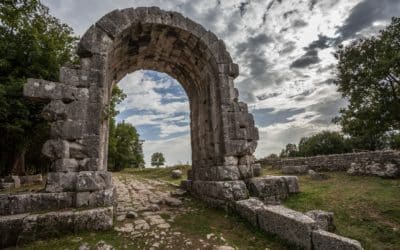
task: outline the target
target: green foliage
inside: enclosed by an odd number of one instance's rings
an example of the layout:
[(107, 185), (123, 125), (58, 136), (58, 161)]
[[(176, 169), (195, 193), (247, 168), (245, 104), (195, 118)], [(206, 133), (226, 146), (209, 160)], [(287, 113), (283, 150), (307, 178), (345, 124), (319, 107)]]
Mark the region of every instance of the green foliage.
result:
[(385, 136), (388, 132), (400, 129), (400, 42), (399, 34), (400, 32), (400, 18), (393, 18), (391, 24), (376, 37), (358, 40), (346, 47), (342, 47), (337, 51), (336, 55), (339, 60), (337, 81), (338, 89), (349, 102), (348, 108), (340, 110), (341, 116), (335, 119), (343, 128), (343, 132), (351, 136), (353, 145), (358, 149), (366, 149), (373, 150), (385, 147)]
[(111, 171), (119, 171), (130, 166), (135, 168), (140, 167), (144, 164), (142, 149), (142, 145), (138, 134), (134, 126), (123, 122), (116, 125), (115, 117), (120, 113), (116, 109), (116, 105), (122, 102), (127, 96), (123, 92), (118, 86), (114, 86), (112, 92), (112, 96), (109, 108), (109, 135), (108, 158), (108, 169)]
[(323, 131), (310, 137), (305, 137), (300, 140), (298, 148), (300, 156), (310, 156), (321, 155), (336, 154), (347, 153), (351, 151), (350, 143), (338, 132), (332, 131)]
[(165, 163), (165, 159), (162, 153), (160, 152), (156, 152), (152, 154), (151, 159), (151, 164), (152, 166), (156, 166), (157, 168)]
[(300, 141), (298, 145), (290, 143), (286, 145), (285, 149), (282, 149), (280, 157), (302, 157), (320, 155), (337, 154), (351, 152), (352, 148), (350, 140), (344, 138), (339, 132), (331, 131), (323, 131), (309, 137), (303, 137)]
[(122, 123), (117, 124), (112, 139), (114, 141), (110, 148), (114, 151), (109, 151), (109, 161), (108, 166), (109, 170), (114, 171), (119, 171), (125, 168), (130, 167), (141, 167), (144, 163), (142, 151), (142, 147), (141, 143), (139, 139), (139, 135), (136, 130), (135, 127), (130, 124), (122, 122)]
[(59, 68), (66, 63), (71, 63), (75, 60), (74, 49), (76, 42), (72, 29), (50, 15), (48, 9), (37, 0), (5, 0), (0, 2), (0, 135), (0, 175), (10, 174), (11, 169), (19, 168), (18, 174), (22, 174), (25, 169), (25, 153), (37, 156), (27, 158), (26, 165), (39, 171), (43, 165), (46, 169), (48, 165), (41, 156), (40, 149), (41, 143), (46, 140), (47, 130), (43, 129), (46, 125), (40, 118), (40, 113), (44, 104), (33, 103), (22, 97), (22, 88), (28, 77), (57, 81), (59, 74)]
[(299, 156), (299, 155), (296, 144), (295, 144), (290, 143), (286, 145), (285, 149), (282, 149), (281, 154), (280, 152), (280, 157), (294, 157)]
[(393, 150), (394, 149), (400, 150), (400, 133), (396, 133), (398, 134), (393, 134), (391, 135), (389, 140), (390, 146)]

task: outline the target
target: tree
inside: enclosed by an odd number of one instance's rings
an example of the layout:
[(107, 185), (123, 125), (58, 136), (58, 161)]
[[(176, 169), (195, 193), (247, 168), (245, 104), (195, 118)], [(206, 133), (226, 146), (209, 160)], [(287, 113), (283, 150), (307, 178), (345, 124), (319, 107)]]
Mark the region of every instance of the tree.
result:
[(158, 168), (159, 166), (164, 164), (165, 163), (165, 159), (162, 153), (160, 152), (156, 152), (152, 154), (151, 159), (151, 164), (152, 166), (156, 166)]
[(345, 47), (340, 47), (336, 54), (339, 61), (337, 68), (338, 73), (336, 83), (340, 92), (349, 102), (348, 108), (340, 110), (340, 116), (334, 120), (342, 126), (343, 132), (351, 136), (351, 140), (355, 148), (373, 150), (385, 147), (385, 138), (390, 131), (400, 130), (400, 36), (400, 18), (393, 18), (391, 24), (384, 30), (380, 31), (378, 36), (365, 39), (360, 39)]
[(139, 136), (134, 126), (130, 124), (122, 122), (117, 125), (115, 129), (115, 152), (109, 158), (109, 169), (113, 171), (119, 171), (125, 168), (130, 167), (140, 167), (144, 163), (143, 158), (140, 140), (139, 141)]
[(111, 171), (119, 171), (127, 167), (141, 167), (144, 163), (142, 149), (142, 145), (138, 134), (134, 126), (131, 125), (124, 122), (116, 124), (115, 118), (119, 113), (116, 109), (116, 105), (122, 102), (126, 97), (126, 96), (123, 92), (118, 86), (114, 86), (112, 93), (112, 98), (110, 103), (109, 118), (109, 128), (108, 169)]
[(280, 152), (280, 157), (294, 157), (298, 156), (298, 152), (296, 144), (295, 144), (290, 143), (286, 145), (285, 149), (282, 149), (281, 154)]
[(350, 152), (351, 148), (348, 142), (339, 132), (331, 131), (323, 131), (310, 137), (304, 137), (300, 140), (298, 148), (300, 156), (312, 156), (319, 155), (338, 154)]
[[(41, 4), (39, 0), (2, 0), (0, 4), (0, 135), (0, 175), (6, 175), (12, 171), (17, 174), (24, 174), (26, 165), (31, 167), (34, 165), (39, 168), (43, 165), (48, 165), (41, 156), (40, 147), (47, 138), (45, 126), (47, 126), (40, 116), (44, 104), (33, 103), (22, 96), (22, 89), (27, 77), (40, 78), (57, 81), (59, 76), (59, 68), (66, 63), (73, 63), (76, 59), (74, 50), (77, 39), (73, 35), (72, 29), (49, 14), (48, 8)], [(25, 161), (25, 155), (34, 157), (29, 157)]]

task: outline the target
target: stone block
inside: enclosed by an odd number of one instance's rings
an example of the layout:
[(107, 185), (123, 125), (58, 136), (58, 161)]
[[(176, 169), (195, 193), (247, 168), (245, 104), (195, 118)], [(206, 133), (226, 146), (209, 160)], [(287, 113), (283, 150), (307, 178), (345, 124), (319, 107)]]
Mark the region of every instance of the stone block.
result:
[(248, 191), (244, 182), (239, 180), (235, 181), (192, 181), (192, 188), (193, 192), (201, 197), (205, 197), (205, 196), (220, 200), (231, 201), (246, 199), (248, 198)]
[(297, 176), (281, 176), (285, 181), (288, 188), (289, 194), (299, 193), (300, 191), (299, 185), (298, 178)]
[(113, 218), (113, 207), (106, 207), (87, 210), (75, 211), (71, 211), (51, 212), (39, 214), (25, 214), (5, 216), (0, 216), (0, 248), (15, 247), (29, 242), (35, 240), (58, 236), (64, 234), (68, 234), (85, 230), (108, 230), (112, 228)]
[(88, 154), (87, 151), (86, 146), (82, 144), (75, 141), (76, 142), (69, 142), (69, 145), (70, 157), (73, 158), (81, 160), (81, 159), (88, 158)]
[(80, 57), (84, 58), (93, 56), (93, 54), (106, 54), (109, 47), (112, 43), (113, 41), (105, 31), (95, 25), (92, 25), (86, 32), (82, 37), (78, 45), (78, 50), (77, 52)]
[(309, 166), (305, 165), (300, 165), (298, 166), (283, 166), (282, 169), (282, 173), (285, 174), (289, 174), (298, 175), (307, 174), (309, 169)]
[(235, 156), (225, 156), (224, 159), (224, 165), (232, 166), (233, 165), (238, 165), (238, 158)]
[(319, 210), (310, 210), (305, 214), (314, 220), (315, 220), (319, 229), (324, 230), (329, 232), (333, 232), (335, 229), (333, 214), (334, 213), (330, 212)]
[(79, 171), (79, 167), (78, 162), (76, 159), (72, 158), (62, 158), (64, 159), (59, 159), (55, 160), (52, 164), (52, 167), (53, 171), (58, 172), (75, 172)]
[(80, 171), (101, 171), (100, 167), (101, 165), (98, 158), (85, 158), (78, 161)]
[(52, 172), (48, 173), (47, 178), (46, 189), (45, 187), (46, 192), (58, 192), (71, 191), (75, 191), (76, 187), (77, 179), (77, 172)]
[(400, 164), (396, 164), (388, 162), (384, 163), (385, 162), (370, 162), (366, 163), (351, 163), (350, 167), (347, 171), (348, 174), (353, 175), (370, 175), (379, 176), (385, 178), (395, 178), (400, 177)]
[(95, 191), (105, 189), (111, 188), (112, 186), (112, 178), (111, 173), (104, 171), (82, 171), (78, 173), (77, 178), (76, 190), (79, 192), (91, 191)]
[(298, 181), (296, 177), (284, 176), (266, 176), (264, 177), (252, 178), (248, 180), (248, 184), (250, 193), (253, 196), (261, 198), (264, 202), (272, 204), (278, 203), (282, 200), (286, 199), (290, 193), (294, 193), (298, 192)]
[(269, 205), (261, 208), (258, 212), (258, 219), (260, 228), (264, 231), (279, 236), (279, 237), (288, 241), (291, 243), (306, 249), (312, 249), (311, 232), (317, 228), (316, 222), (309, 217), (301, 213), (279, 205)]
[(14, 246), (16, 245), (18, 238), (19, 234), (23, 229), (23, 223), (22, 225), (23, 218), (27, 216), (27, 214), (23, 214), (19, 215), (5, 216), (0, 216), (0, 249), (3, 249), (7, 247)]
[(112, 206), (114, 203), (114, 188), (109, 188), (104, 190), (89, 192), (90, 191), (84, 192), (77, 192), (76, 195), (75, 203), (76, 207), (85, 207), (83, 206), (92, 207), (97, 207)]
[(72, 102), (72, 101), (76, 100), (77, 92), (77, 88), (57, 82), (53, 82), (40, 79), (36, 79), (28, 78), (27, 82), (24, 86), (24, 95), (32, 99), (45, 100), (61, 100), (66, 103)]
[(54, 160), (55, 159), (68, 158), (70, 157), (69, 150), (69, 145), (67, 141), (59, 139), (52, 139), (47, 141), (46, 141), (42, 149), (42, 153), (49, 158)]
[(47, 121), (52, 121), (63, 120), (67, 119), (67, 115), (66, 106), (63, 101), (59, 100), (54, 100), (47, 104), (42, 111), (41, 116)]
[(239, 165), (238, 167), (240, 175), (240, 179), (245, 179), (252, 178), (253, 176), (253, 166), (251, 165)]
[(67, 120), (65, 121), (60, 121), (54, 122), (51, 124), (51, 128), (50, 133), (52, 138), (57, 138), (67, 140), (75, 140), (83, 138), (84, 134), (85, 124), (85, 122), (80, 120)]
[(329, 175), (325, 174), (326, 173), (317, 172), (313, 170), (309, 169), (311, 170), (308, 170), (308, 174), (310, 177), (310, 179), (315, 180), (324, 180), (329, 179)]
[(175, 179), (178, 179), (182, 177), (182, 171), (178, 169), (176, 169), (171, 172), (171, 177)]
[(316, 250), (339, 250), (337, 249), (344, 250), (361, 250), (363, 249), (361, 245), (358, 241), (337, 235), (333, 233), (328, 232), (321, 230), (316, 230), (312, 232), (312, 237), (313, 249)]
[(104, 208), (99, 208), (87, 210), (78, 211), (74, 213), (74, 231), (76, 232), (88, 230), (108, 230), (112, 228), (113, 224), (113, 207), (106, 207)]
[[(225, 180), (236, 180), (240, 179), (240, 173), (237, 165), (233, 165), (227, 166), (229, 165), (225, 165), (223, 166), (219, 166), (215, 167), (216, 169), (216, 175), (210, 174), (210, 180), (222, 181)], [(204, 168), (203, 171), (209, 171), (213, 169), (208, 168)]]
[(236, 211), (240, 216), (248, 221), (254, 226), (258, 228), (259, 227), (258, 222), (258, 214), (260, 209), (264, 206), (263, 202), (259, 200), (254, 198), (244, 200), (236, 201), (235, 204)]

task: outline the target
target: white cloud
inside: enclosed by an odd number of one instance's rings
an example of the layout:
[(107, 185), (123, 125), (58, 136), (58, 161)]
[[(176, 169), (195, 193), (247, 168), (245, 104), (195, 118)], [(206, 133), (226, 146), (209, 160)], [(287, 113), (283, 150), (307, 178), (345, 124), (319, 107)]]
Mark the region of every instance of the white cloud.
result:
[(185, 136), (176, 137), (171, 139), (150, 141), (145, 141), (143, 146), (145, 157), (146, 166), (150, 166), (151, 162), (151, 155), (155, 152), (162, 152), (166, 160), (166, 165), (174, 165), (172, 164), (191, 162), (191, 154), (190, 135), (183, 135)]

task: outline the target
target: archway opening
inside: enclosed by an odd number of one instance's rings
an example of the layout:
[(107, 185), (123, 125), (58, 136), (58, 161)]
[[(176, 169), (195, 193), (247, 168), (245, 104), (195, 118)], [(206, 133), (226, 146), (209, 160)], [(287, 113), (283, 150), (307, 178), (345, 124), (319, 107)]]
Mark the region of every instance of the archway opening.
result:
[(179, 82), (167, 74), (150, 70), (139, 70), (125, 76), (117, 85), (127, 97), (115, 107), (119, 114), (115, 117), (115, 121), (118, 125), (123, 122), (134, 126), (141, 139), (145, 167), (152, 167), (151, 162), (151, 157), (154, 153), (158, 152), (162, 153), (165, 159), (164, 166), (169, 166), (187, 164), (191, 164), (190, 125), (190, 116), (189, 101), (186, 93)]

